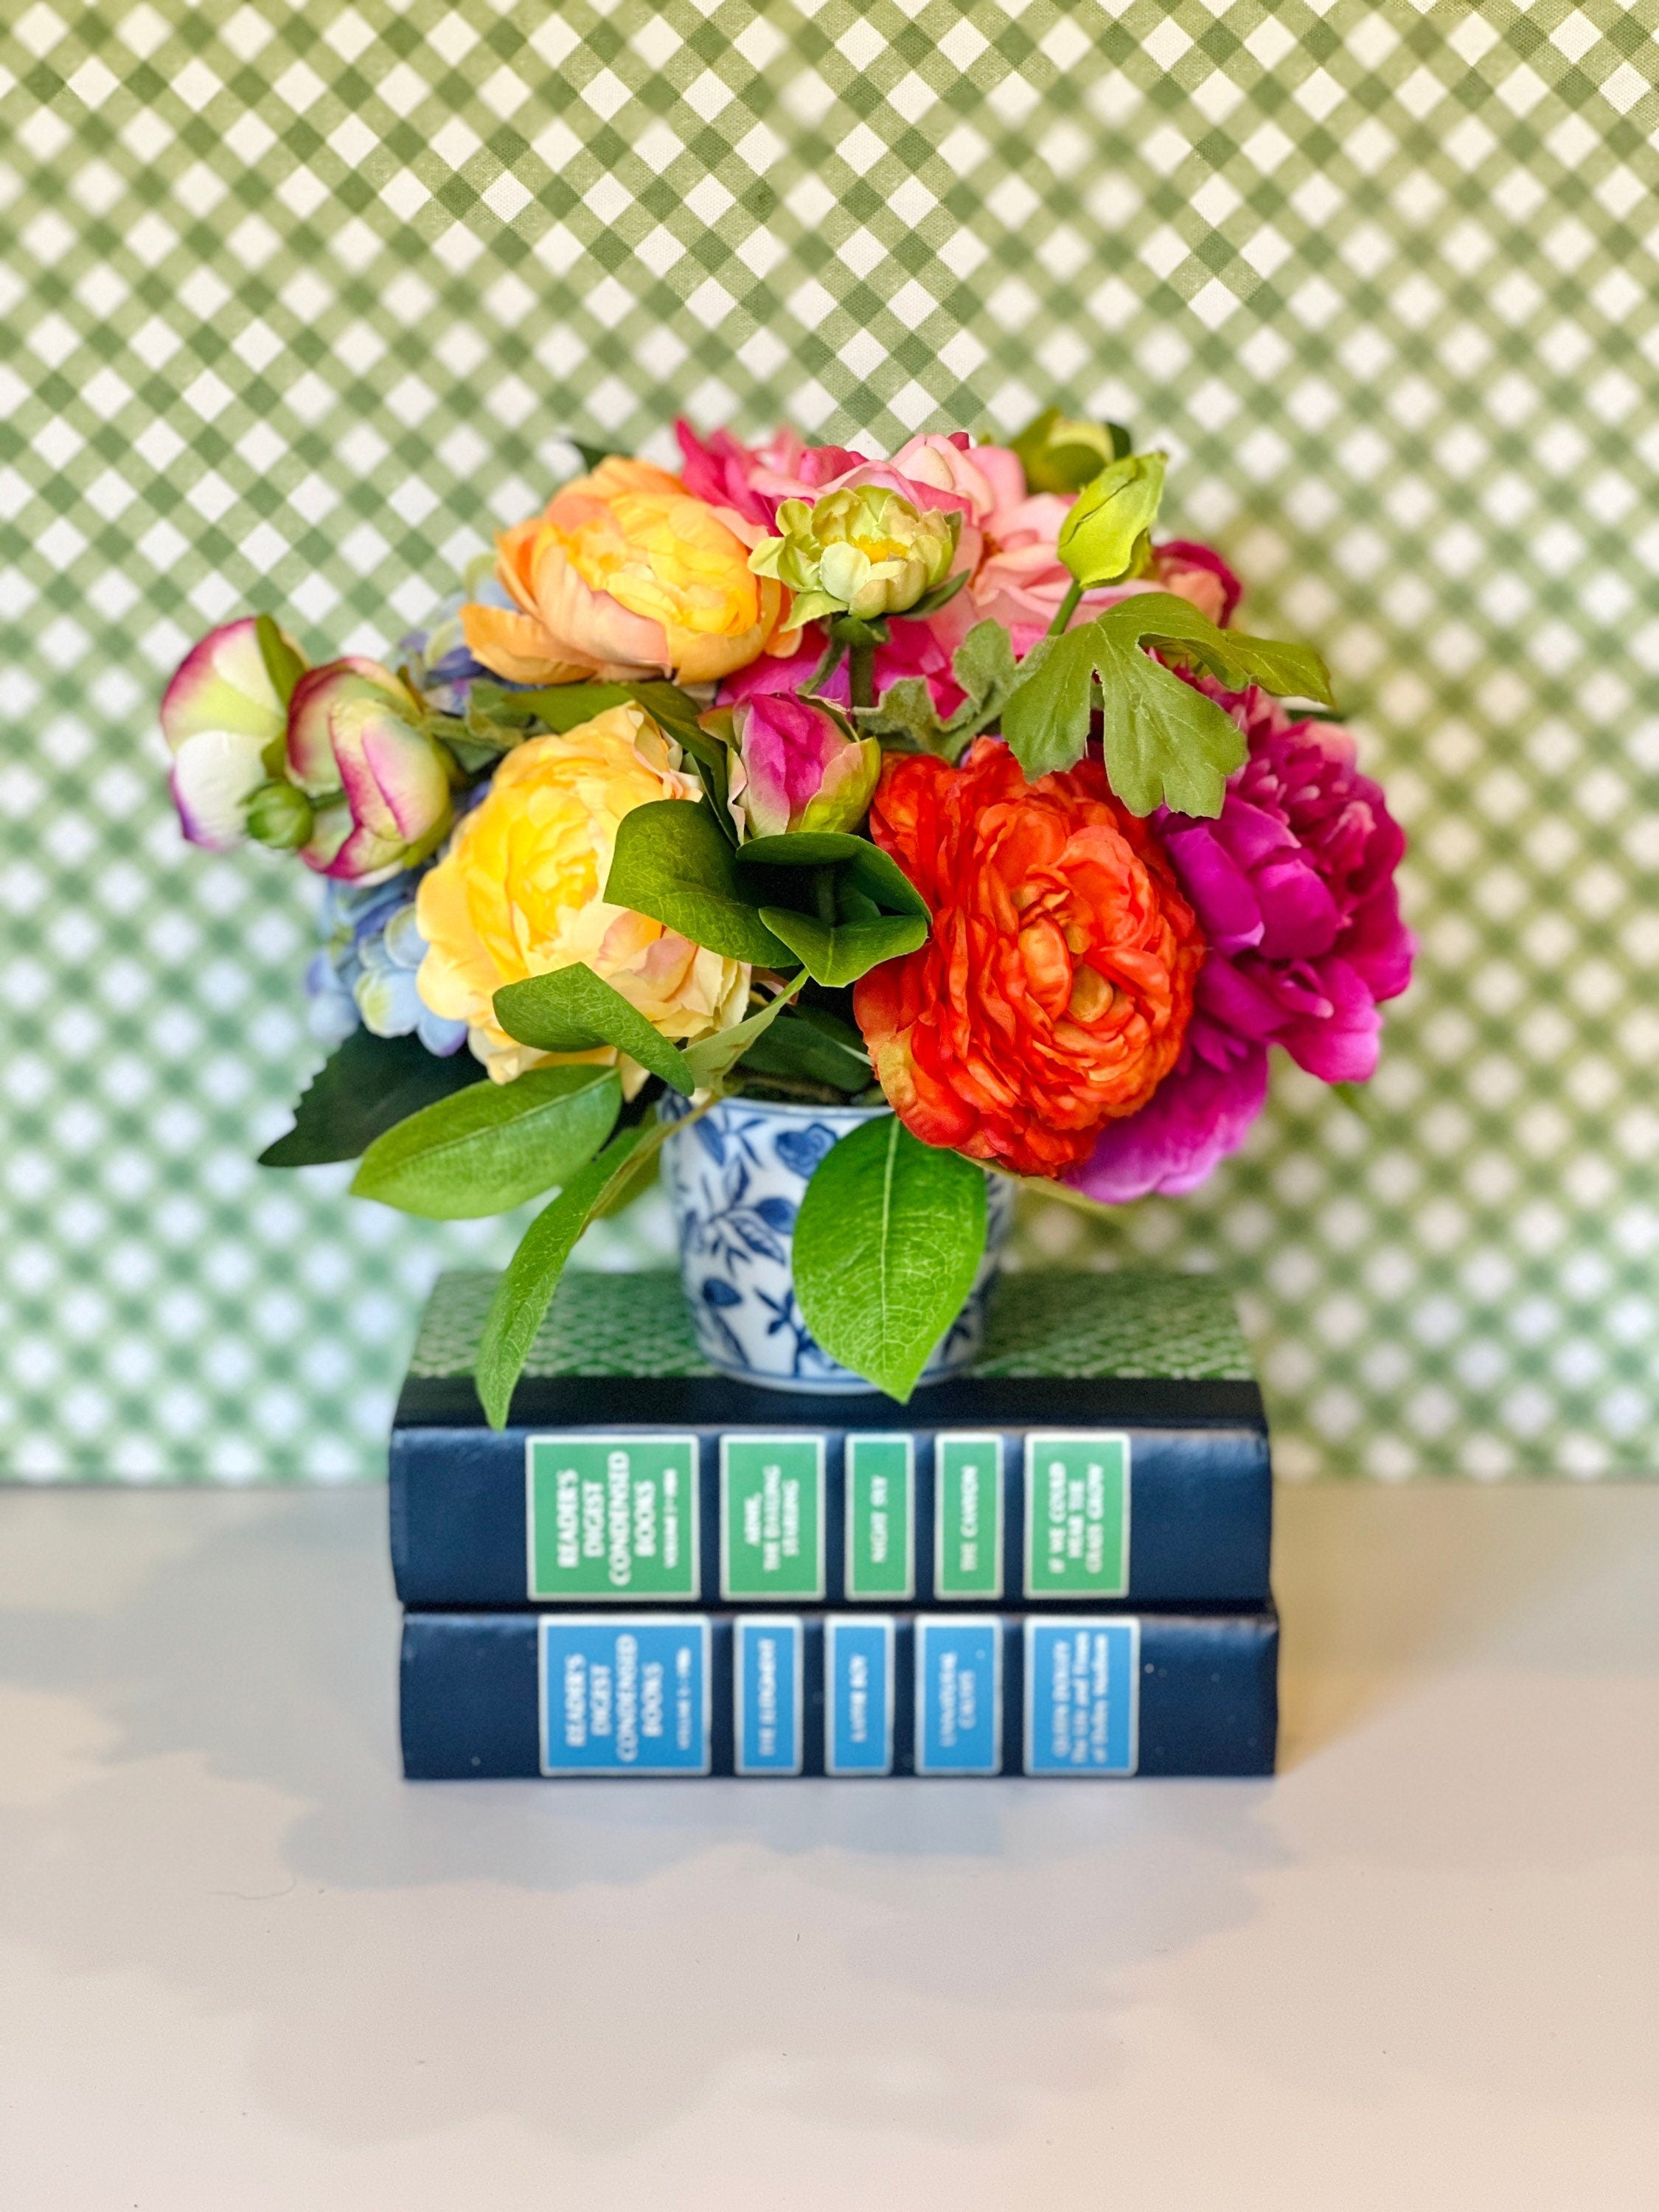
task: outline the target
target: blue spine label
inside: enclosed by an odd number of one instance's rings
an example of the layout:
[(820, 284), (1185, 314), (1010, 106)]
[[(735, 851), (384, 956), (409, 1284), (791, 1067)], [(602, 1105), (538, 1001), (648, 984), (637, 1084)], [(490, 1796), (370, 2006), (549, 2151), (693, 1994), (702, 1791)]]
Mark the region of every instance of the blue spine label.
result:
[(798, 1617), (743, 1616), (734, 1625), (735, 1766), (739, 1775), (799, 1775), (803, 1759), (804, 1630)]
[(1024, 1765), (1028, 1776), (1134, 1774), (1138, 1760), (1138, 1709), (1139, 1679), (1139, 1621), (1132, 1616), (1038, 1621), (1028, 1619), (1024, 1626), (1025, 1723)]
[(826, 1675), (825, 1771), (831, 1776), (885, 1776), (892, 1771), (895, 1671), (895, 1625), (891, 1618), (830, 1618), (825, 1623)]
[(654, 1613), (623, 1619), (548, 1615), (539, 1622), (539, 1688), (543, 1771), (546, 1776), (707, 1774), (710, 1766), (710, 1628), (707, 1619)]
[(1001, 1771), (1001, 1728), (1002, 1630), (996, 1619), (918, 1619), (915, 1628), (915, 1771), (918, 1775), (991, 1775)]

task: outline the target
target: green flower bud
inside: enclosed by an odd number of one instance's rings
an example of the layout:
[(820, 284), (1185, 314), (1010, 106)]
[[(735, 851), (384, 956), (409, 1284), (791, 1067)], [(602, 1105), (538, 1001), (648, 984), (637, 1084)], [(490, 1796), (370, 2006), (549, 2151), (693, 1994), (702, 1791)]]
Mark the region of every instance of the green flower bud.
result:
[(1098, 588), (1140, 572), (1150, 556), (1150, 532), (1161, 501), (1167, 456), (1156, 453), (1127, 457), (1102, 470), (1080, 492), (1059, 529), (1057, 548), (1060, 560), (1084, 590)]
[(1030, 493), (1066, 495), (1079, 490), (1115, 460), (1129, 454), (1130, 435), (1121, 426), (1066, 417), (1055, 407), (1043, 410), (1011, 443), (1022, 464)]
[(782, 502), (776, 518), (781, 535), (763, 540), (749, 556), (750, 570), (782, 582), (794, 596), (790, 620), (797, 625), (849, 615), (867, 622), (909, 610), (950, 576), (960, 533), (960, 515), (920, 510), (902, 495), (879, 486), (861, 486), (830, 492), (813, 504), (794, 499)]
[(313, 808), (307, 795), (287, 781), (270, 781), (261, 785), (251, 796), (247, 822), (248, 835), (256, 842), (276, 850), (295, 850), (303, 845), (312, 834)]

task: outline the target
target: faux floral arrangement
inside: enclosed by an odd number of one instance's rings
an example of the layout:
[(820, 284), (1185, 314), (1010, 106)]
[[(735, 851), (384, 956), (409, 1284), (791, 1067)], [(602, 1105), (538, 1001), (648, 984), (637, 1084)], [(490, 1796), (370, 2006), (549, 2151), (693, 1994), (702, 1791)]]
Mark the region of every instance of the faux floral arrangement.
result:
[(481, 1399), (498, 1425), (567, 1258), (587, 1224), (637, 1189), (665, 1137), (731, 1095), (878, 1108), (818, 1164), (793, 1224), (794, 1291), (817, 1345), (865, 1379), (903, 1399), (974, 1283), (986, 1239), (988, 1170), (1085, 1204), (1190, 1191), (1239, 1143), (1266, 1099), (1270, 1044), (1329, 1084), (1364, 1083), (1376, 1068), (1382, 1002), (1406, 988), (1413, 954), (1393, 882), (1403, 842), (1377, 786), (1359, 773), (1316, 653), (1231, 628), (1240, 586), (1216, 552), (1154, 538), (1165, 459), (1132, 452), (1125, 433), (1047, 412), (1009, 447), (927, 434), (885, 461), (782, 433), (758, 449), (680, 425), (681, 472), (609, 453), (499, 539), (494, 562), (392, 668), (354, 656), (313, 666), (269, 614), (219, 628), (184, 659), (160, 708), (185, 836), (218, 849), (252, 837), (325, 878), (325, 947), (311, 971), (315, 1025), (335, 1049), (264, 1162), (283, 1167), (361, 1157), (354, 1192), (432, 1218), (488, 1216), (550, 1194), (500, 1284), (477, 1365)]

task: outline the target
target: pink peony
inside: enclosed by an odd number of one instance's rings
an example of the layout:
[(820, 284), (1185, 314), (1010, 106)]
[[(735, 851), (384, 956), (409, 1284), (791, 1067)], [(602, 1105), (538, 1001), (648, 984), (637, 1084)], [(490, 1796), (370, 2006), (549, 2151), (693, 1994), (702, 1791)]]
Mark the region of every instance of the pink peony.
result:
[[(935, 639), (951, 705), (961, 696), (949, 680), (949, 657), (975, 623), (994, 618), (1008, 628), (1021, 658), (1048, 629), (1073, 581), (1057, 551), (1057, 533), (1073, 500), (1068, 495), (1028, 493), (1023, 464), (1012, 448), (974, 444), (966, 433), (925, 433), (912, 438), (889, 460), (872, 460), (846, 448), (807, 447), (793, 431), (781, 430), (763, 447), (748, 448), (723, 429), (703, 440), (684, 422), (678, 424), (686, 489), (753, 528), (772, 529), (777, 507), (785, 497), (813, 501), (830, 490), (875, 483), (898, 491), (920, 508), (955, 512), (962, 518), (956, 568), (969, 570), (969, 583), (927, 624)], [(1164, 589), (1184, 597), (1217, 623), (1225, 623), (1241, 596), (1238, 580), (1218, 555), (1202, 544), (1175, 540), (1155, 549), (1155, 568), (1146, 578), (1086, 594), (1073, 620), (1079, 623), (1134, 592)], [(911, 646), (904, 665), (888, 672), (878, 661), (878, 695), (896, 675), (921, 672), (922, 648)], [(768, 669), (763, 688), (780, 689)], [(936, 704), (949, 711), (935, 684)]]
[(1103, 1203), (1190, 1191), (1239, 1143), (1266, 1099), (1268, 1044), (1280, 1043), (1300, 1066), (1327, 1082), (1368, 1080), (1376, 1069), (1382, 1020), (1378, 1004), (1403, 992), (1410, 978), (1414, 945), (1400, 916), (1395, 875), (1405, 842), (1376, 784), (1357, 771), (1352, 737), (1334, 725), (1291, 721), (1281, 705), (1257, 690), (1230, 695), (1206, 680), (1200, 686), (1225, 707), (1248, 738), (1249, 757), (1231, 781), (1220, 817), (1211, 823), (1160, 811), (1155, 819), (1182, 888), (1202, 924), (1210, 948), (1197, 984), (1194, 1013), (1179, 1061), (1146, 1109), (1104, 1128), (1092, 1158), (1066, 1180)]

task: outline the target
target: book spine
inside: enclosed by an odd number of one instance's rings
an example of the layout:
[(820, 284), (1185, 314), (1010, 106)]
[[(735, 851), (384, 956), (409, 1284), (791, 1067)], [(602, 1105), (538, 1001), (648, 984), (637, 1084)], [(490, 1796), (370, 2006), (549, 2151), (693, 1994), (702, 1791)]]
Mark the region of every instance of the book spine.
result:
[(1271, 1608), (1233, 1615), (865, 1612), (410, 1613), (404, 1622), (400, 1724), (405, 1773), (411, 1779), (732, 1776), (1030, 1776), (1035, 1778), (1267, 1775), (1275, 1763), (1278, 1621)]
[(1272, 1492), (1267, 1434), (1261, 1426), (1171, 1425), (1140, 1428), (851, 1431), (573, 1428), (544, 1434), (410, 1425), (393, 1429), (390, 1464), (393, 1567), (399, 1596), (410, 1606), (813, 1604), (975, 1606), (1079, 1601), (1258, 1605), (1267, 1600)]

